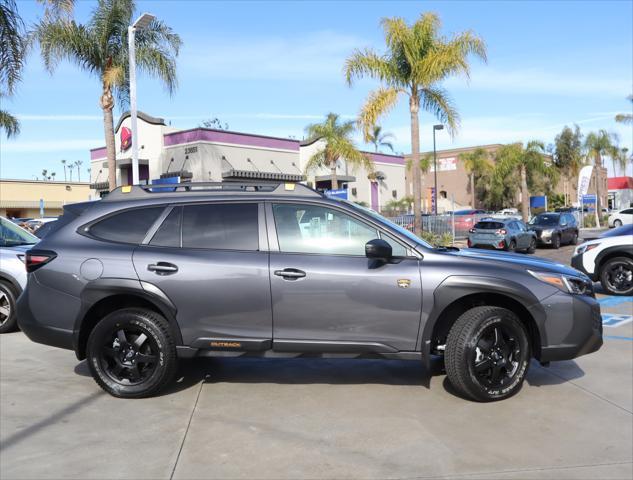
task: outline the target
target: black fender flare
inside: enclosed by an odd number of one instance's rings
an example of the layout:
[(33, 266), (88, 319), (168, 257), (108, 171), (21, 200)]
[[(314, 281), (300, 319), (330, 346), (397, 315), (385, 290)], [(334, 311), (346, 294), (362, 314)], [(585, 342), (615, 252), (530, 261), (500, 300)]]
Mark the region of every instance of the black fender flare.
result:
[(543, 324), (546, 318), (546, 314), (541, 304), (531, 291), (521, 284), (508, 280), (496, 277), (469, 275), (448, 276), (433, 292), (433, 308), (427, 317), (421, 332), (420, 344), (422, 355), (427, 367), (430, 368), (432, 334), (437, 323), (446, 309), (462, 298), (476, 294), (500, 294), (519, 303), (529, 312), (536, 324), (541, 343), (545, 342)]
[(0, 272), (0, 281), (3, 281), (8, 284), (12, 287), (16, 295), (16, 300), (22, 292), (22, 288), (19, 283), (13, 276), (6, 272)]
[(594, 267), (594, 272), (598, 280), (600, 275), (599, 271), (602, 264), (605, 258), (617, 255), (627, 256), (633, 259), (633, 245), (617, 245), (615, 246), (607, 247), (599, 253), (596, 257), (594, 261), (595, 269)]
[(88, 283), (80, 294), (81, 308), (74, 323), (73, 334), (73, 347), (79, 357), (79, 336), (82, 324), (91, 308), (98, 302), (106, 298), (116, 295), (126, 294), (139, 297), (153, 305), (171, 324), (177, 345), (182, 345), (183, 341), (181, 331), (176, 318), (177, 308), (162, 290), (153, 284), (137, 280), (116, 278), (100, 278)]

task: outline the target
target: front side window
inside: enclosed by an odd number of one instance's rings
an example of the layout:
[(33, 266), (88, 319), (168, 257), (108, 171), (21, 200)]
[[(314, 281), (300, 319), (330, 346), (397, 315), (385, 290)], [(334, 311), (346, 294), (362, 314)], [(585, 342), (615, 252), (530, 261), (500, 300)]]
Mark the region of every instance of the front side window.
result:
[(12, 222), (3, 218), (0, 218), (0, 247), (7, 247), (27, 245), (35, 245), (39, 240), (38, 238), (28, 232)]
[(378, 233), (376, 229), (368, 226), (348, 215), (339, 211), (325, 207), (313, 205), (281, 204), (275, 204), (273, 207), (274, 217), (280, 249), (283, 252), (365, 256), (365, 244), (370, 240), (378, 238)]
[(182, 218), (182, 248), (195, 248), (256, 251), (259, 249), (258, 220), (258, 205), (254, 203), (237, 203), (233, 204), (209, 204), (184, 206)]
[(95, 223), (89, 227), (89, 234), (99, 239), (121, 243), (136, 244), (140, 244), (149, 230), (165, 207), (158, 207), (138, 208), (121, 212), (107, 217)]

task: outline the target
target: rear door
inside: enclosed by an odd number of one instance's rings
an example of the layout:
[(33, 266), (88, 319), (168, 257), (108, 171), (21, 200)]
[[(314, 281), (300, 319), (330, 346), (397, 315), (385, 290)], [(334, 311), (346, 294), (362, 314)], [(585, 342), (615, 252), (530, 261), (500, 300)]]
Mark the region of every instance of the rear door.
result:
[[(314, 350), (324, 352), (389, 352), (415, 349), (420, 322), (422, 293), (418, 258), (408, 255), (406, 248), (372, 225), (344, 210), (331, 206), (297, 203), (274, 203), (266, 206), (270, 248), (270, 281), (273, 304), (273, 345), (275, 350), (296, 351)], [(385, 264), (370, 260), (365, 256), (365, 243), (380, 236), (392, 245), (394, 255), (401, 256), (397, 261)]]
[(134, 251), (133, 260), (140, 279), (159, 288), (177, 307), (177, 317), (185, 345), (222, 348), (227, 345), (244, 349), (261, 349), (269, 347), (272, 336), (272, 325), (268, 263), (267, 240), (260, 228), (263, 224), (263, 206), (255, 202), (208, 203), (173, 206), (165, 214), (164, 222), (153, 232), (149, 232), (143, 244)]

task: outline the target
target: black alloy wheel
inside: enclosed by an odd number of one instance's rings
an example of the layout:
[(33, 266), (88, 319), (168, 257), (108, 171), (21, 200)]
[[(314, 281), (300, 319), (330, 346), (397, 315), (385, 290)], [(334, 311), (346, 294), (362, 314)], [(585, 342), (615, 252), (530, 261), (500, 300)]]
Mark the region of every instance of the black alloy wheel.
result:
[(155, 340), (147, 335), (137, 327), (126, 326), (124, 327), (115, 327), (106, 338), (100, 350), (100, 359), (103, 370), (111, 379), (124, 385), (138, 385), (150, 377), (156, 369), (159, 351)]
[(521, 348), (517, 338), (517, 332), (513, 332), (506, 324), (493, 324), (486, 328), (481, 334), (472, 353), (471, 362), (478, 381), (487, 389), (499, 389), (510, 383), (518, 370), (521, 356)]
[(602, 268), (600, 278), (603, 288), (611, 294), (616, 295), (629, 295), (633, 294), (633, 260), (626, 257), (619, 257), (609, 260)]

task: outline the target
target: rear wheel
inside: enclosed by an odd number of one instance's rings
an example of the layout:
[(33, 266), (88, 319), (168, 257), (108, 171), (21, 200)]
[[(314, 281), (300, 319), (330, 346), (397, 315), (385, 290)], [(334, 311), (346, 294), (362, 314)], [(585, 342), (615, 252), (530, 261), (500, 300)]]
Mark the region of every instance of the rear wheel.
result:
[(3, 281), (0, 281), (0, 334), (11, 332), (17, 328), (16, 300), (16, 296), (11, 286)]
[(470, 309), (459, 317), (449, 332), (445, 352), (445, 365), (448, 378), (453, 386), (460, 394), (477, 401), (491, 401), (505, 399), (517, 393), (520, 389), (528, 370), (531, 353), (527, 333), (524, 326), (513, 312), (504, 308), (491, 306), (483, 306)]
[(561, 239), (560, 235), (553, 235), (552, 238), (552, 248), (555, 249), (559, 249), (561, 244)]
[(536, 249), (536, 241), (533, 237), (530, 242), (530, 244), (527, 250), (527, 253), (531, 254), (535, 253)]
[(627, 257), (617, 257), (607, 261), (601, 268), (600, 275), (600, 280), (602, 287), (612, 295), (629, 295), (633, 294), (633, 260)]
[(509, 252), (515, 252), (516, 250), (516, 244), (515, 240), (511, 240), (506, 246), (505, 250)]
[(574, 232), (570, 241), (570, 245), (577, 245), (578, 241), (578, 232)]
[(87, 355), (89, 367), (95, 381), (107, 392), (116, 397), (129, 398), (139, 398), (154, 395), (173, 380), (176, 370), (176, 346), (168, 322), (160, 315), (150, 310), (140, 309), (125, 309), (111, 313), (98, 323), (90, 334), (87, 345)]

